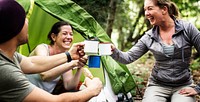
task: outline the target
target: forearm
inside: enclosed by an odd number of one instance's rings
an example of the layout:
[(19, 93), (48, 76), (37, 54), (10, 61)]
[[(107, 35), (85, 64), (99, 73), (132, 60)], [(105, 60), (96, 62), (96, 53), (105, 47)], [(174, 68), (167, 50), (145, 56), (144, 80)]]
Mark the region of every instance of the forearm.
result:
[(39, 73), (45, 71), (46, 71), (55, 67), (66, 62), (67, 62), (68, 59), (67, 58), (65, 54), (66, 53), (62, 53), (60, 54), (59, 54), (51, 56), (39, 56), (23, 57), (23, 58), (20, 64), (21, 67), (24, 73)]
[(86, 88), (85, 90), (76, 92), (69, 92), (63, 93), (59, 95), (53, 95), (39, 88), (35, 87), (31, 93), (27, 96), (25, 98), (23, 101), (24, 102), (87, 102), (91, 97), (92, 99), (92, 97), (97, 95), (93, 90), (93, 89)]
[(113, 59), (119, 62), (124, 64), (128, 64), (134, 61), (134, 60), (130, 59), (130, 57), (132, 56), (128, 55), (128, 53), (120, 51), (121, 50), (115, 49), (112, 55), (111, 56)]
[(135, 45), (129, 50), (125, 52), (118, 50), (120, 49), (115, 49), (113, 50), (113, 54), (111, 56), (112, 58), (119, 62), (124, 64), (128, 64), (133, 62), (135, 61), (145, 54), (148, 50), (148, 49), (145, 44), (144, 45), (141, 41), (137, 41), (139, 42)]
[(80, 80), (80, 78), (82, 74), (83, 69), (81, 68), (77, 69), (77, 70), (74, 76), (74, 81), (76, 84), (77, 86), (79, 84)]
[(46, 81), (50, 81), (55, 79), (64, 73), (72, 69), (72, 67), (73, 69), (75, 65), (72, 63), (65, 63), (63, 64), (58, 66), (52, 69), (42, 73), (40, 73), (42, 80)]
[[(82, 75), (82, 68), (79, 69), (78, 68), (76, 72), (73, 76), (73, 72), (70, 73), (72, 74), (69, 73), (68, 72), (65, 74), (63, 74), (64, 86), (66, 90), (77, 90), (77, 87), (80, 81), (81, 73)], [(67, 76), (67, 73), (69, 74)]]
[(84, 90), (72, 93), (68, 93), (70, 92), (66, 93), (60, 94), (58, 99), (60, 99), (59, 102), (67, 102), (65, 101), (74, 102), (86, 102), (92, 98), (92, 97), (96, 96), (94, 92), (92, 92), (94, 91), (88, 88), (87, 88), (85, 89)]

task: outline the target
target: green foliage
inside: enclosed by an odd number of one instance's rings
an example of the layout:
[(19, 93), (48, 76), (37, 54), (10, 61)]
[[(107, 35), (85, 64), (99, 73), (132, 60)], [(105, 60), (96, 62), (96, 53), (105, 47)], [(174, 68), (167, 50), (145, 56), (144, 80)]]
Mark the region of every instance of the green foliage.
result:
[(190, 65), (191, 70), (196, 70), (200, 69), (200, 60), (199, 55), (196, 49), (193, 47), (192, 50), (192, 57)]
[(109, 5), (110, 0), (71, 0), (75, 2), (83, 8), (91, 15), (96, 19), (94, 20), (97, 20), (104, 29), (106, 27), (107, 17)]
[(197, 70), (200, 69), (200, 58), (198, 58), (196, 59), (191, 62), (190, 68), (193, 70)]

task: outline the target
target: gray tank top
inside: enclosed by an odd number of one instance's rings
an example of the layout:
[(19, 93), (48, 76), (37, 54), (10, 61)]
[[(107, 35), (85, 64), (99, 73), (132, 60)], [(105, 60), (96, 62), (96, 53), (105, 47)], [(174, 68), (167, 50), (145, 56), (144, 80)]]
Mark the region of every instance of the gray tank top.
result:
[(163, 44), (163, 50), (166, 55), (171, 56), (174, 54), (174, 44), (171, 45)]

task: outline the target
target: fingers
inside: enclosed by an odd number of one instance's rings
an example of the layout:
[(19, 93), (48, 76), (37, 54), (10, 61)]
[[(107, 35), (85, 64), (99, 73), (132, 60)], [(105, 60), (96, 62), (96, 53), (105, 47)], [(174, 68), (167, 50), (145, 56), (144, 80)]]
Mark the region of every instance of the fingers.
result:
[(92, 74), (88, 69), (89, 68), (83, 68), (83, 73), (86, 78), (94, 79), (92, 78), (94, 78)]
[(77, 50), (80, 56), (83, 57), (85, 55), (84, 48), (83, 46), (79, 46)]
[(183, 88), (185, 89), (181, 89), (179, 92), (179, 94), (183, 95), (188, 96), (196, 95), (198, 93), (192, 88)]
[(78, 43), (74, 43), (73, 46), (74, 47), (82, 48), (81, 47), (83, 48), (85, 44), (82, 42)]
[(80, 58), (84, 56), (85, 55), (84, 48), (84, 43), (79, 44), (82, 46), (78, 46), (77, 52), (78, 52)]
[(90, 85), (88, 86), (96, 84), (97, 85), (101, 88), (102, 88), (102, 83), (100, 79), (96, 77), (93, 77), (92, 79), (88, 77), (85, 77), (85, 84), (86, 86)]
[(84, 59), (88, 59), (88, 55), (84, 55), (83, 57)]
[(111, 46), (111, 51), (113, 52), (116, 48), (112, 43)]
[(86, 64), (88, 59), (83, 57), (84, 58), (80, 58), (78, 62), (78, 64), (79, 68), (84, 67)]
[(86, 77), (85, 76), (85, 80), (83, 84), (93, 92), (96, 97), (99, 93), (100, 93), (103, 86), (103, 85), (100, 79), (95, 77), (91, 79), (92, 78)]
[(181, 89), (179, 92), (180, 94), (184, 94), (186, 92), (185, 89)]
[(75, 60), (80, 58), (84, 56), (85, 55), (84, 51), (83, 47), (84, 49), (84, 43), (83, 42), (81, 43), (74, 43), (68, 52), (69, 52), (73, 60), (74, 59)]
[(79, 61), (78, 60), (77, 67), (81, 68), (85, 66), (86, 64), (86, 63)]
[(73, 67), (75, 67), (72, 69), (79, 69), (85, 66), (87, 64), (84, 62), (82, 62), (78, 60), (74, 60), (69, 63), (73, 63)]
[(186, 95), (189, 93), (191, 93), (186, 89), (181, 89), (179, 92), (179, 94)]
[(85, 64), (87, 63), (88, 58), (83, 56), (83, 57), (79, 59), (79, 61)]
[(187, 93), (186, 96), (193, 96), (195, 94), (193, 93)]
[(85, 77), (85, 81), (89, 80), (93, 80), (91, 78), (87, 77)]
[(190, 92), (186, 92), (186, 90), (184, 89), (180, 91), (179, 94), (187, 96), (189, 96)]

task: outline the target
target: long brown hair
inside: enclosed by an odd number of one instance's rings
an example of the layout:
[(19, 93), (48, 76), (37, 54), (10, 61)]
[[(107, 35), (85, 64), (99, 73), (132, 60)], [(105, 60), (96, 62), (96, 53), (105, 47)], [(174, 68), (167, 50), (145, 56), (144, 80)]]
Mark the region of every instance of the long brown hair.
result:
[(171, 18), (172, 17), (179, 18), (180, 17), (180, 13), (178, 8), (176, 4), (170, 0), (151, 0), (154, 1), (155, 5), (159, 7), (159, 8), (163, 8), (165, 5), (168, 9), (168, 12)]
[[(62, 26), (67, 25), (71, 26), (72, 27), (69, 23), (65, 21), (58, 21), (60, 22), (56, 22), (52, 27), (50, 31), (47, 36), (50, 41), (50, 45), (53, 45), (54, 43), (53, 39), (51, 38), (51, 34), (55, 34), (57, 36), (60, 31)], [(72, 29), (73, 29), (74, 28), (72, 28)]]

